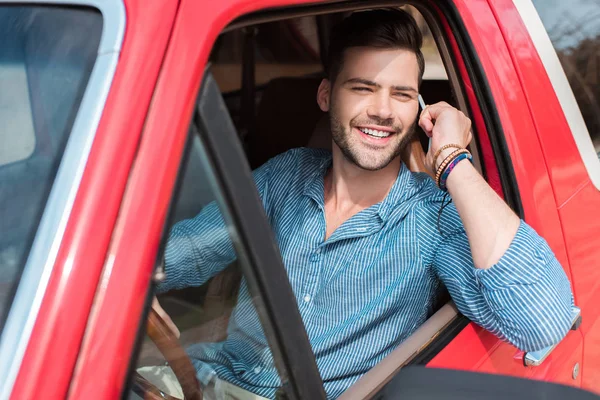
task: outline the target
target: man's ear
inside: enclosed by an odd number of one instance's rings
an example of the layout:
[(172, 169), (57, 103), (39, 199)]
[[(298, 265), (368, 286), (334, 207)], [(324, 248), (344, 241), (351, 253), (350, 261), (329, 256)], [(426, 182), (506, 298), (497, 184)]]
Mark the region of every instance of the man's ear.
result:
[(320, 108), (324, 112), (328, 112), (330, 107), (331, 85), (330, 81), (327, 79), (323, 79), (320, 84), (318, 89), (317, 96), (317, 102)]

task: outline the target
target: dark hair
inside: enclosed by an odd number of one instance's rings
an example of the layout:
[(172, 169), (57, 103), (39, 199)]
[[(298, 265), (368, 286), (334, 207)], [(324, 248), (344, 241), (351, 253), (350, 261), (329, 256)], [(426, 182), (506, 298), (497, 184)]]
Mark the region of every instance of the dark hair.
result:
[(422, 81), (425, 65), (424, 57), (421, 51), (422, 41), (422, 35), (413, 17), (405, 11), (391, 8), (374, 10), (356, 12), (339, 22), (332, 30), (327, 54), (326, 71), (330, 81), (334, 82), (343, 65), (345, 51), (352, 47), (370, 47), (382, 49), (406, 49), (416, 54), (419, 69), (419, 87)]

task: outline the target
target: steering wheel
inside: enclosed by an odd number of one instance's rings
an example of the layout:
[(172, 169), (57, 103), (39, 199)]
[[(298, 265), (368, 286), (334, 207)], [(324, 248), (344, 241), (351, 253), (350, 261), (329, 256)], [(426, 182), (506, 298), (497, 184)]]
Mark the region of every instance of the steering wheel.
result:
[[(196, 377), (196, 371), (177, 337), (157, 312), (151, 308), (148, 318), (147, 330), (147, 334), (157, 347), (173, 371), (182, 389), (185, 400), (203, 400), (202, 390)], [(150, 382), (136, 372), (134, 376), (134, 384), (144, 395), (144, 400), (176, 400), (176, 398), (163, 392)]]

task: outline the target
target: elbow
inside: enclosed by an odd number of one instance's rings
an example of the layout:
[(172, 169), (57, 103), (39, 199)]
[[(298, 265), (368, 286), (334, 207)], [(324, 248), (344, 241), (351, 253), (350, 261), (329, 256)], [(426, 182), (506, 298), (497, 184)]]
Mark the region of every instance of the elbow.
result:
[(546, 303), (544, 307), (535, 311), (520, 328), (517, 329), (516, 335), (506, 335), (513, 338), (508, 340), (513, 343), (518, 348), (526, 352), (538, 351), (557, 344), (567, 335), (573, 324), (574, 320), (573, 303), (572, 296), (565, 296), (552, 303)]

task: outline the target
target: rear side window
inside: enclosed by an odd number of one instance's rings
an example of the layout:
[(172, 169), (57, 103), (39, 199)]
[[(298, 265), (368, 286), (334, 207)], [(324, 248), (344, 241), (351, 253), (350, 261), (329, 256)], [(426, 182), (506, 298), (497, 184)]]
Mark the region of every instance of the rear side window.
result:
[(3, 324), (21, 272), (25, 265), (29, 250), (56, 174), (74, 121), (97, 55), (102, 29), (102, 15), (93, 9), (38, 6), (0, 6), (0, 326)]
[(570, 84), (590, 134), (596, 153), (600, 156), (600, 2), (593, 0), (574, 0), (567, 2), (556, 0), (532, 0), (553, 44)]

